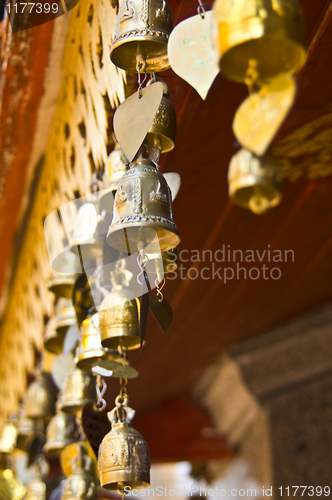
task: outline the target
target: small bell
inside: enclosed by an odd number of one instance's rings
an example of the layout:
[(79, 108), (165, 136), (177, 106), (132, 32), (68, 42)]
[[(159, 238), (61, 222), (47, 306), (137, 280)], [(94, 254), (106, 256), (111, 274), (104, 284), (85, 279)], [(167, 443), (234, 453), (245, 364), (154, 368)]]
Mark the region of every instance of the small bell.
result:
[(60, 298), (56, 304), (55, 309), (55, 318), (56, 316), (55, 328), (56, 332), (63, 336), (63, 338), (66, 333), (68, 328), (76, 323), (76, 317), (75, 310), (72, 303), (72, 299)]
[(44, 419), (51, 418), (55, 412), (56, 390), (54, 385), (52, 382), (50, 375), (42, 372), (36, 377), (35, 381), (31, 383), (27, 390), (26, 399), (26, 416), (30, 418)]
[(137, 349), (140, 345), (140, 325), (139, 321), (140, 315), (140, 304), (138, 298), (133, 298), (133, 294), (129, 287), (129, 283), (124, 278), (122, 284), (114, 284), (111, 292), (107, 294), (100, 306), (99, 313), (99, 326), (102, 345), (109, 349), (117, 349), (120, 347), (127, 349)]
[(78, 455), (73, 460), (73, 466), (74, 472), (65, 481), (61, 496), (61, 500), (97, 500), (97, 490), (94, 477), (90, 474), (91, 464), (91, 458), (86, 455)]
[(46, 432), (46, 442), (44, 446), (43, 451), (49, 455), (60, 455), (60, 454), (64, 447), (76, 441), (75, 433), (77, 429), (75, 421), (75, 418), (71, 415), (58, 411), (56, 415), (51, 419), (47, 427)]
[(74, 361), (77, 367), (84, 370), (91, 370), (92, 364), (96, 363), (98, 360), (107, 358), (117, 361), (118, 357), (105, 349), (101, 343), (101, 337), (99, 329), (99, 318), (98, 313), (85, 319), (81, 326), (79, 340), (79, 344), (76, 350), (76, 355)]
[(118, 187), (119, 182), (128, 169), (127, 160), (122, 151), (117, 144), (115, 148), (109, 156), (105, 166), (104, 174), (103, 179), (104, 188), (100, 193), (100, 207), (110, 213), (112, 213), (113, 209), (115, 193)]
[(24, 496), (24, 500), (46, 500), (46, 485), (42, 479), (40, 477), (29, 482), (27, 486), (27, 492), (25, 498)]
[(34, 439), (37, 435), (39, 431), (38, 421), (32, 418), (26, 417), (26, 411), (25, 406), (22, 405), (18, 413), (17, 432), (17, 439), (16, 448), (20, 450), (26, 451), (28, 449), (29, 445)]
[(49, 291), (53, 293), (58, 297), (71, 298), (73, 286), (77, 278), (77, 276), (73, 274), (69, 274), (59, 273), (54, 271), (48, 283), (48, 287)]
[(304, 32), (303, 19), (300, 2), (295, 0), (215, 0), (214, 8), (219, 28), (219, 44), (221, 73), (230, 80), (241, 82), (256, 82), (263, 83), (283, 73), (293, 74), (304, 64), (306, 53), (304, 46)]
[(17, 480), (12, 470), (10, 469), (6, 469), (4, 470), (0, 470), (0, 496), (1, 500), (22, 500), (25, 496), (27, 490), (25, 486), (21, 482)]
[[(164, 89), (164, 94), (152, 124), (147, 135), (146, 139), (150, 146), (157, 148), (160, 153), (165, 153), (174, 149), (177, 127), (177, 120), (175, 111), (173, 105), (167, 98), (169, 94), (169, 89), (166, 82), (162, 81)], [(151, 84), (155, 81), (151, 79), (147, 85)], [(161, 82), (161, 79), (157, 80)]]
[(92, 477), (97, 477), (98, 474), (96, 456), (89, 442), (85, 440), (86, 441), (78, 441), (68, 445), (63, 449), (60, 455), (60, 461), (61, 469), (64, 475), (68, 477), (74, 474), (77, 467), (77, 460), (79, 456), (82, 461), (87, 455), (91, 460), (85, 460), (86, 469)]
[(173, 18), (171, 9), (166, 0), (122, 0), (119, 10), (115, 35), (111, 48), (110, 56), (113, 63), (118, 67), (130, 72), (138, 72), (138, 68), (142, 72), (147, 73), (164, 71), (170, 67), (167, 54), (167, 46), (170, 33), (173, 28)]
[(12, 453), (14, 450), (16, 446), (17, 440), (17, 430), (16, 426), (12, 423), (8, 422), (1, 428), (0, 435), (0, 453), (6, 453), (4, 454)]
[(97, 229), (100, 218), (98, 212), (99, 197), (98, 193), (94, 193), (84, 198), (89, 201), (80, 207), (75, 218), (74, 229), (72, 237), (70, 240), (70, 250), (81, 258), (82, 256), (85, 265), (87, 259), (94, 259), (102, 254), (102, 241), (98, 238), (96, 234), (98, 231)]
[(228, 173), (229, 191), (229, 195), (231, 200), (237, 205), (249, 209), (254, 213), (258, 215), (266, 212), (271, 208), (277, 206), (280, 202), (282, 197), (280, 189), (281, 179), (279, 166), (277, 161), (270, 153), (262, 158), (256, 156), (247, 150), (241, 149), (231, 160)]
[(124, 404), (120, 404), (122, 399), (119, 396), (116, 401), (116, 406), (112, 411), (108, 413), (108, 417), (112, 425), (112, 429), (103, 439), (99, 447), (98, 460), (98, 466), (100, 477), (101, 486), (107, 489), (124, 491), (122, 490), (127, 486), (137, 490), (149, 486), (150, 482), (150, 459), (148, 446), (142, 435), (134, 429), (130, 422), (130, 416), (134, 413), (132, 409), (127, 406), (127, 398), (124, 399)]
[(57, 319), (53, 317), (49, 321), (46, 326), (45, 334), (43, 339), (44, 349), (49, 352), (53, 354), (61, 354), (63, 346), (64, 338), (64, 334), (60, 333), (56, 330), (57, 323)]
[(150, 159), (140, 158), (133, 162), (131, 167), (123, 177), (116, 192), (113, 219), (108, 231), (107, 240), (110, 245), (119, 250), (134, 254), (135, 249), (149, 245), (150, 254), (166, 251), (177, 246), (180, 241), (177, 227), (173, 220), (172, 200), (171, 192), (166, 180)]
[(63, 391), (61, 391), (57, 404), (57, 409), (70, 414), (74, 415), (87, 403), (96, 403), (96, 378), (89, 372), (76, 368), (69, 373), (65, 379)]

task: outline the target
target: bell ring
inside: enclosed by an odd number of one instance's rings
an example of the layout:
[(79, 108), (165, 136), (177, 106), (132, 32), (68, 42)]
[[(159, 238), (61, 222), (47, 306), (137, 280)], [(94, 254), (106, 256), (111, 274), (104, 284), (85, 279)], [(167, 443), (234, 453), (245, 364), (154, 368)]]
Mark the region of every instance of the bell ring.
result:
[(166, 0), (122, 0), (119, 6), (119, 9), (115, 34), (110, 53), (111, 61), (118, 67), (130, 72), (154, 73), (166, 70), (170, 67), (167, 54), (167, 46), (170, 33), (173, 28), (173, 20), (172, 11)]
[(74, 415), (87, 403), (96, 403), (96, 379), (90, 372), (75, 368), (67, 376), (64, 383), (64, 387), (60, 394), (57, 403), (57, 409), (69, 414)]
[(88, 460), (85, 462), (87, 467), (86, 470), (92, 477), (97, 477), (97, 468), (96, 457), (90, 445), (87, 441), (78, 441), (73, 443), (66, 446), (61, 452), (60, 457), (60, 461), (61, 469), (63, 473), (66, 477), (73, 475), (77, 469), (77, 461), (79, 457), (82, 461), (84, 457), (88, 457), (92, 460)]
[(112, 429), (103, 439), (100, 445), (98, 455), (98, 466), (101, 486), (106, 489), (123, 491), (126, 486), (136, 489), (146, 488), (150, 483), (150, 459), (148, 446), (142, 435), (134, 429), (130, 422), (129, 415), (131, 409), (123, 405), (119, 405), (107, 414), (112, 425)]
[(30, 481), (28, 485), (27, 486), (27, 492), (25, 498), (24, 496), (24, 500), (46, 500), (46, 485), (42, 480), (37, 478), (37, 479)]
[(173, 213), (171, 192), (166, 180), (152, 161), (144, 158), (139, 158), (133, 162), (131, 167), (122, 179), (116, 192), (113, 219), (108, 231), (107, 238), (108, 243), (118, 250), (133, 253), (139, 249), (148, 247), (150, 253), (164, 252), (179, 245), (180, 239), (177, 227), (173, 219)]
[(51, 318), (46, 326), (45, 334), (43, 339), (44, 349), (49, 352), (53, 354), (60, 354), (62, 353), (64, 338), (65, 337), (64, 333), (59, 333), (56, 329), (58, 322), (57, 318)]
[(280, 169), (277, 161), (270, 153), (262, 158), (256, 156), (247, 150), (241, 149), (231, 160), (228, 173), (229, 195), (233, 203), (241, 207), (249, 209), (257, 215), (262, 214), (279, 204), (282, 198), (281, 189), (281, 178)]
[(264, 84), (283, 73), (293, 74), (297, 72), (305, 62), (306, 52), (304, 45), (304, 26), (302, 12), (299, 0), (215, 0), (214, 9), (217, 20), (219, 32), (218, 36), (221, 73), (228, 79), (249, 84)]
[(49, 291), (56, 295), (58, 297), (68, 298), (68, 299), (72, 297), (72, 290), (77, 276), (73, 274), (68, 274), (58, 273), (54, 271), (48, 283), (48, 287)]
[(17, 439), (16, 448), (20, 450), (26, 451), (30, 444), (37, 435), (39, 431), (39, 422), (32, 418), (26, 417), (26, 411), (25, 406), (22, 406), (18, 412), (17, 435)]
[(75, 436), (77, 429), (75, 419), (73, 416), (60, 411), (50, 420), (46, 430), (46, 442), (43, 449), (44, 453), (48, 455), (55, 456), (59, 456), (62, 450), (71, 443), (75, 442), (77, 438)]

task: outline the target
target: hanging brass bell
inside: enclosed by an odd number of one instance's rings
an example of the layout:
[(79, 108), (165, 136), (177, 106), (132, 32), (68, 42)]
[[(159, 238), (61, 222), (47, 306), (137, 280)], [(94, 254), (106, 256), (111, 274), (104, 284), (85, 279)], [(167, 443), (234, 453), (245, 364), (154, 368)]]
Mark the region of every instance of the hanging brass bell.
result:
[(43, 339), (44, 349), (49, 352), (55, 354), (61, 354), (63, 346), (64, 338), (64, 333), (59, 333), (56, 329), (57, 323), (57, 319), (53, 317), (49, 321), (46, 326), (45, 334)]
[(221, 73), (230, 80), (241, 82), (263, 83), (283, 73), (294, 74), (304, 64), (306, 53), (304, 46), (304, 35), (303, 18), (299, 0), (216, 0), (214, 5), (219, 31), (219, 45)]
[(68, 328), (76, 323), (76, 317), (75, 310), (72, 303), (72, 299), (60, 298), (56, 304), (55, 309), (55, 318), (56, 316), (55, 328), (56, 332), (63, 336), (66, 334)]
[(104, 187), (100, 194), (100, 205), (101, 209), (105, 210), (110, 213), (114, 212), (113, 211), (114, 199), (115, 193), (118, 187), (119, 182), (130, 166), (127, 165), (128, 162), (123, 152), (117, 144), (115, 148), (109, 156), (107, 161), (105, 165), (103, 180)]
[[(169, 94), (169, 90), (166, 82), (162, 81), (164, 88), (164, 94), (152, 124), (147, 135), (146, 139), (149, 144), (158, 149), (160, 153), (165, 153), (174, 149), (177, 127), (177, 120), (175, 111), (173, 105), (167, 98)], [(150, 80), (149, 84), (154, 82), (154, 80)], [(161, 79), (157, 80), (161, 82)]]
[(228, 173), (229, 191), (230, 199), (237, 205), (249, 209), (254, 213), (259, 215), (278, 205), (282, 198), (280, 189), (281, 183), (281, 178), (280, 169), (277, 161), (270, 153), (261, 158), (256, 156), (247, 150), (241, 149), (231, 160)]
[(119, 9), (116, 28), (115, 35), (111, 48), (110, 56), (113, 63), (118, 67), (130, 72), (138, 72), (139, 67), (141, 72), (147, 73), (164, 71), (170, 67), (167, 54), (167, 46), (170, 33), (173, 28), (173, 18), (171, 9), (166, 0), (122, 0)]
[(4, 424), (0, 432), (0, 453), (12, 453), (16, 446), (17, 440), (17, 429), (16, 427), (13, 423), (9, 422), (5, 424)]
[(70, 251), (83, 258), (84, 265), (88, 259), (94, 259), (102, 254), (102, 240), (98, 236), (98, 224), (100, 220), (98, 213), (99, 196), (98, 193), (93, 193), (84, 198), (89, 201), (80, 207), (75, 218), (74, 228), (72, 236), (70, 240)]
[(116, 192), (113, 219), (108, 231), (107, 240), (110, 245), (122, 251), (133, 253), (139, 248), (149, 246), (149, 253), (156, 253), (166, 251), (177, 246), (180, 241), (177, 227), (173, 219), (172, 199), (171, 192), (166, 180), (150, 159), (140, 158), (133, 162), (131, 167), (123, 177)]
[(25, 405), (26, 405), (26, 416), (30, 418), (44, 419), (51, 418), (55, 412), (55, 404), (57, 392), (49, 374), (42, 372), (36, 377), (35, 381), (31, 383), (27, 390)]
[(59, 273), (54, 271), (48, 283), (48, 287), (49, 291), (53, 293), (58, 297), (71, 298), (73, 286), (77, 278), (77, 276), (73, 274), (69, 274)]
[(60, 454), (64, 447), (76, 441), (75, 435), (77, 428), (76, 424), (75, 419), (72, 415), (65, 413), (59, 410), (56, 415), (51, 419), (47, 426), (46, 433), (46, 442), (44, 446), (43, 451), (49, 455), (60, 455)]
[(46, 485), (42, 479), (38, 478), (35, 479), (31, 481), (30, 481), (28, 485), (27, 486), (27, 492), (25, 498), (24, 496), (24, 500), (46, 500)]
[(20, 450), (26, 451), (29, 445), (37, 435), (39, 431), (38, 421), (32, 418), (26, 417), (26, 410), (24, 405), (22, 405), (18, 413), (17, 432), (17, 439), (16, 448)]
[(73, 460), (74, 464), (73, 465), (74, 472), (65, 481), (62, 493), (61, 500), (97, 500), (97, 490), (94, 477), (90, 474), (91, 464), (91, 458), (86, 455), (77, 455)]
[(108, 413), (108, 417), (112, 425), (112, 429), (103, 439), (100, 445), (98, 455), (98, 464), (101, 486), (107, 489), (123, 491), (126, 486), (130, 486), (133, 489), (140, 489), (149, 486), (150, 482), (150, 459), (148, 446), (142, 435), (134, 429), (130, 422), (131, 420), (130, 416), (134, 413), (132, 409), (127, 407), (127, 398), (124, 399), (124, 404), (120, 404), (122, 398), (118, 397), (116, 401), (116, 406), (112, 411)]
[(96, 378), (90, 372), (75, 368), (67, 376), (64, 383), (64, 387), (60, 394), (57, 403), (57, 409), (69, 414), (75, 415), (87, 403), (96, 403)]
[(19, 481), (17, 479), (11, 469), (7, 469), (3, 470), (0, 470), (0, 500), (21, 500), (25, 497), (27, 490), (25, 486)]
[(107, 294), (100, 306), (99, 313), (99, 326), (102, 345), (109, 349), (117, 349), (120, 347), (127, 349), (137, 349), (140, 345), (140, 304), (138, 298), (133, 298), (133, 294), (126, 282), (113, 285), (111, 292)]

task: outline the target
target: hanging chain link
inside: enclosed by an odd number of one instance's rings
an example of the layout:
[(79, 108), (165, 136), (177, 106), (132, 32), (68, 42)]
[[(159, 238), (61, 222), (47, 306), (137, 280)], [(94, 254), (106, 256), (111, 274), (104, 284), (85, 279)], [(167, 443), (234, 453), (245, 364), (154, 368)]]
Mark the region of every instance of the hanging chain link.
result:
[(104, 379), (99, 375), (97, 375), (96, 385), (97, 401), (95, 405), (95, 409), (100, 412), (104, 411), (108, 405), (103, 397), (107, 389), (107, 385)]
[(200, 0), (198, 0), (199, 4), (198, 8), (197, 9), (198, 14), (200, 15), (203, 20), (205, 17), (206, 11), (204, 7), (205, 4), (206, 6), (206, 3), (202, 3), (202, 1)]

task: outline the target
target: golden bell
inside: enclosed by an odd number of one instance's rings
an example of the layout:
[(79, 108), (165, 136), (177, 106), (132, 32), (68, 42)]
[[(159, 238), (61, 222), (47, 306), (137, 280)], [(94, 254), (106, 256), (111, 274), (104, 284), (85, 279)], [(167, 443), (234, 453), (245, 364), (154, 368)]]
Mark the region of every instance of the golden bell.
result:
[(97, 500), (97, 490), (94, 477), (89, 473), (91, 458), (85, 455), (77, 455), (74, 459), (75, 464), (73, 464), (74, 472), (65, 481), (62, 493), (61, 500)]
[(107, 489), (114, 490), (123, 490), (127, 485), (134, 489), (140, 489), (149, 486), (150, 482), (150, 461), (149, 450), (146, 442), (141, 434), (133, 428), (128, 417), (128, 410), (132, 412), (132, 410), (125, 407), (118, 406), (108, 413), (108, 417), (112, 425), (112, 429), (103, 439), (100, 445), (98, 455), (98, 464), (101, 486)]
[(64, 447), (76, 441), (75, 433), (77, 429), (75, 419), (72, 415), (65, 413), (59, 410), (56, 415), (51, 419), (47, 427), (46, 432), (46, 442), (43, 449), (44, 452), (50, 455), (60, 455), (60, 454)]
[(173, 18), (171, 9), (166, 0), (122, 0), (119, 10), (115, 35), (111, 48), (110, 56), (113, 63), (117, 66), (130, 72), (138, 72), (139, 67), (141, 72), (147, 73), (164, 71), (170, 67), (167, 54), (167, 46), (170, 33), (173, 28)]
[(17, 440), (17, 430), (16, 426), (12, 423), (8, 422), (1, 428), (0, 435), (0, 453), (12, 453), (16, 446)]
[(8, 469), (0, 470), (0, 500), (21, 500), (25, 498), (26, 490), (22, 483), (17, 480), (12, 470)]
[(26, 399), (26, 416), (30, 418), (37, 418), (44, 419), (52, 417), (55, 412), (56, 390), (54, 384), (52, 383), (50, 375), (42, 372), (36, 377), (35, 381), (31, 383), (27, 390)]
[(113, 219), (108, 231), (107, 240), (111, 246), (125, 252), (134, 253), (135, 249), (148, 245), (150, 254), (166, 251), (177, 246), (180, 241), (177, 227), (173, 220), (173, 213), (171, 192), (166, 180), (151, 160), (141, 158), (134, 161), (131, 167), (123, 177), (116, 192)]
[(46, 326), (45, 334), (43, 339), (44, 349), (49, 352), (55, 354), (61, 354), (63, 346), (64, 338), (64, 333), (60, 333), (56, 330), (57, 322), (57, 318), (51, 318)]
[(271, 208), (277, 206), (280, 202), (282, 198), (280, 187), (281, 179), (279, 166), (277, 161), (270, 153), (261, 158), (256, 156), (247, 150), (241, 149), (231, 160), (228, 173), (229, 191), (230, 198), (235, 204), (244, 208), (248, 208), (256, 214), (262, 214)]
[(17, 432), (17, 439), (16, 448), (20, 450), (26, 451), (29, 445), (37, 435), (39, 431), (38, 421), (32, 418), (26, 417), (26, 411), (25, 406), (22, 405), (18, 413)]
[(99, 326), (102, 345), (109, 349), (118, 349), (120, 346), (126, 349), (137, 349), (140, 345), (140, 304), (138, 298), (133, 298), (133, 294), (127, 283), (113, 285), (111, 292), (107, 294), (100, 306), (99, 313)]
[(57, 404), (58, 410), (74, 415), (87, 403), (96, 403), (96, 378), (90, 372), (75, 368), (67, 376), (64, 383), (64, 387), (60, 394)]
[(87, 456), (92, 460), (85, 460), (86, 468), (85, 470), (89, 472), (93, 477), (98, 477), (98, 473), (96, 455), (88, 441), (78, 441), (73, 443), (66, 446), (61, 452), (60, 457), (60, 461), (61, 469), (64, 475), (68, 477), (75, 473), (77, 469), (77, 460), (79, 456), (82, 459)]
[(102, 242), (96, 235), (99, 219), (97, 208), (99, 201), (99, 194), (94, 193), (85, 198), (90, 201), (82, 205), (79, 209), (75, 218), (74, 229), (72, 237), (70, 240), (70, 251), (81, 257), (82, 255), (83, 261), (89, 259), (93, 259), (101, 255), (102, 255)]
[(48, 283), (48, 289), (58, 297), (71, 298), (72, 296), (72, 292), (73, 286), (78, 276), (74, 274), (69, 274), (59, 273), (54, 271)]
[[(175, 111), (173, 105), (167, 98), (169, 92), (167, 84), (163, 81), (164, 89), (164, 94), (152, 124), (147, 135), (146, 139), (148, 143), (158, 148), (161, 153), (165, 153), (174, 149), (177, 127), (177, 120)], [(150, 80), (147, 86), (151, 83), (155, 80)]]
[(304, 46), (304, 32), (302, 11), (298, 0), (216, 0), (214, 7), (219, 29), (219, 44), (221, 73), (230, 80), (241, 82), (256, 81), (263, 83), (283, 73), (293, 74), (304, 64), (306, 53)]
[(24, 500), (46, 500), (46, 484), (42, 481), (44, 480), (36, 478), (28, 483), (27, 488), (27, 492), (25, 498), (24, 496)]
[(100, 196), (100, 205), (101, 209), (105, 210), (110, 213), (114, 212), (113, 211), (114, 199), (115, 193), (118, 187), (119, 182), (122, 178), (125, 173), (128, 169), (127, 160), (123, 152), (117, 144), (115, 148), (110, 155), (106, 163), (103, 178), (103, 182), (105, 189), (102, 190)]
[(60, 298), (56, 304), (55, 309), (55, 314), (56, 318), (55, 327), (56, 332), (64, 337), (66, 333), (68, 328), (76, 323), (76, 317), (75, 310), (72, 303), (72, 299)]

